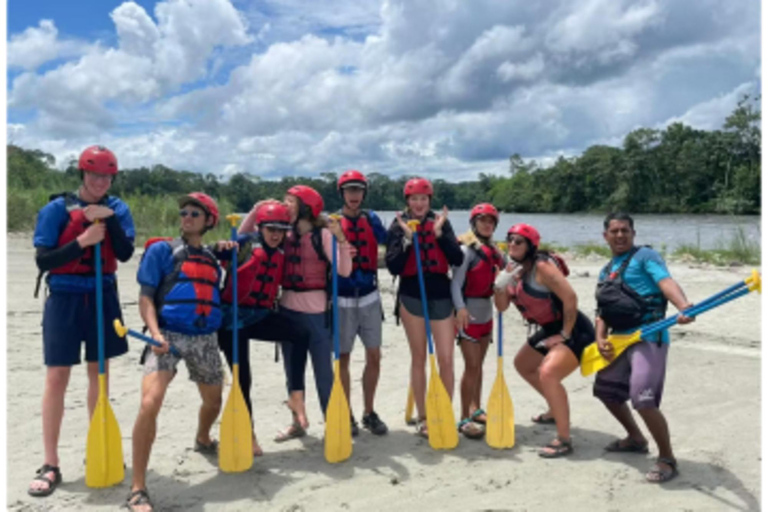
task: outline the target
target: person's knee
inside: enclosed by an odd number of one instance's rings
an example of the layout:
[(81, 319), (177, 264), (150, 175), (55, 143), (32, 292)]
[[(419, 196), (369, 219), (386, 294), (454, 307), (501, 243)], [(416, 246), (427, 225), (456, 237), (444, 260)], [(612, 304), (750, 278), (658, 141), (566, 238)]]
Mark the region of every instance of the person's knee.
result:
[(351, 353), (343, 353), (339, 355), (339, 360), (340, 366), (342, 370), (347, 370), (349, 367), (351, 357)]
[(377, 367), (380, 365), (381, 359), (381, 352), (380, 348), (376, 347), (377, 348), (368, 349), (366, 352), (366, 360), (367, 364)]
[(514, 359), (514, 364), (515, 368), (521, 376), (532, 375), (536, 373), (536, 368), (532, 366), (525, 356), (518, 352)]
[(154, 392), (152, 393), (147, 393), (142, 397), (140, 411), (140, 416), (156, 418), (162, 406), (164, 395), (162, 392)]
[(559, 383), (561, 379), (561, 375), (557, 368), (553, 365), (549, 365), (545, 364), (540, 367), (538, 373), (540, 381), (544, 384), (550, 384)]
[(60, 391), (62, 395), (69, 381), (71, 367), (50, 367), (47, 372), (46, 381), (48, 388), (56, 392)]

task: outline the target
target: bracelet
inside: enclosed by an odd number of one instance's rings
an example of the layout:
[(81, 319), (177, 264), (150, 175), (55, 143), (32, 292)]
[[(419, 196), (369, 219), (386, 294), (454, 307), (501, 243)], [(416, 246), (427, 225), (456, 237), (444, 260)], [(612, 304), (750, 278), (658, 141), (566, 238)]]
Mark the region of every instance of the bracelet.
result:
[(564, 343), (570, 342), (571, 338), (570, 336), (566, 336), (565, 331), (561, 331), (559, 334), (563, 337)]

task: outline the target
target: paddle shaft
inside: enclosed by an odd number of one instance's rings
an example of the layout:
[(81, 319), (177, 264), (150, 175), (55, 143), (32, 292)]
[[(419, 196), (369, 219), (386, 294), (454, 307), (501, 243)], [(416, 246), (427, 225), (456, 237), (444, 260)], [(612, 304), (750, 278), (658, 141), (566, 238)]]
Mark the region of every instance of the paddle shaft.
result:
[[(136, 331), (131, 329), (127, 329), (126, 333), (149, 344), (154, 346), (161, 347), (162, 345), (151, 337), (142, 334)], [(181, 357), (181, 355), (175, 347), (169, 344), (170, 352), (179, 357)]]
[[(232, 348), (233, 346), (232, 364), (233, 368), (239, 364), (239, 347), (238, 324), (238, 311), (239, 307), (238, 294), (238, 249), (236, 246), (232, 248), (232, 261), (230, 270), (232, 275), (233, 296), (232, 301), (232, 316), (233, 320), (232, 329)], [(237, 242), (237, 228), (233, 225), (231, 228), (231, 241)]]
[(103, 293), (102, 258), (101, 243), (99, 242), (94, 246), (95, 258), (95, 289), (96, 293), (97, 329), (98, 355), (98, 374), (105, 374), (105, 357), (104, 334), (103, 303)]
[(340, 356), (340, 338), (339, 325), (338, 302), (338, 279), (337, 270), (338, 266), (337, 245), (337, 240), (335, 235), (332, 235), (332, 266), (331, 270), (332, 278), (332, 312), (334, 347), (334, 354), (335, 360), (338, 360)]
[(498, 353), (498, 357), (502, 358), (503, 354), (503, 316), (502, 312), (498, 312), (498, 339), (497, 343), (498, 345), (497, 349)]
[(421, 254), (419, 244), (419, 236), (418, 227), (415, 227), (413, 231), (413, 239), (416, 263), (417, 265), (417, 273), (419, 284), (424, 320), (427, 337), (429, 354), (433, 355), (434, 352), (433, 347), (432, 336), (428, 312), (427, 298), (421, 264)]

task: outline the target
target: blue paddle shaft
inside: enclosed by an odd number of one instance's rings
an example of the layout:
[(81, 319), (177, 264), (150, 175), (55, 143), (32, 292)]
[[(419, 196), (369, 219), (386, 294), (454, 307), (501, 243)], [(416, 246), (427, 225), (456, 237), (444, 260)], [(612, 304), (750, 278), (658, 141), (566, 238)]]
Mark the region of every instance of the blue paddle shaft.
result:
[[(127, 329), (127, 334), (128, 334), (149, 344), (157, 347), (161, 347), (162, 345), (151, 337), (142, 334), (138, 332), (131, 329)], [(170, 350), (175, 356), (181, 357), (181, 355), (178, 351), (174, 346), (170, 345)]]
[(418, 226), (413, 232), (413, 239), (418, 278), (424, 319), (427, 337), (429, 354), (431, 355), (434, 353), (433, 348), (432, 336), (428, 311), (427, 298), (421, 264), (421, 254), (419, 246), (419, 239)]
[(99, 374), (105, 374), (105, 348), (104, 329), (103, 306), (103, 275), (102, 277), (101, 243), (99, 242), (94, 246), (95, 258), (95, 273), (96, 303), (98, 354), (98, 368)]
[(340, 356), (340, 337), (339, 326), (338, 303), (338, 279), (337, 270), (338, 266), (337, 249), (337, 240), (335, 234), (332, 237), (332, 266), (331, 270), (332, 278), (332, 313), (333, 325), (334, 347), (334, 355), (336, 360), (338, 360)]
[[(232, 247), (232, 261), (230, 270), (232, 277), (233, 294), (232, 303), (232, 316), (233, 320), (232, 329), (232, 339), (233, 353), (232, 360), (233, 366), (239, 364), (239, 354), (238, 347), (239, 343), (238, 328), (238, 310), (239, 306), (238, 295), (238, 283), (237, 279), (238, 269), (238, 251), (237, 247)], [(237, 242), (237, 228), (232, 225), (231, 232), (231, 240)]]
[(497, 340), (498, 346), (497, 348), (498, 352), (498, 356), (502, 358), (503, 352), (503, 316), (502, 312), (498, 312), (498, 342)]

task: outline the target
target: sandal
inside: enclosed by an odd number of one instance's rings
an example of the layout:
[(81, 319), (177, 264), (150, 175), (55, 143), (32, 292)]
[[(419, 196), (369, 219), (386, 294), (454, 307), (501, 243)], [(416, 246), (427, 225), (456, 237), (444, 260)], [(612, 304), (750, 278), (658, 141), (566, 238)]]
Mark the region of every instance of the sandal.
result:
[(216, 455), (218, 452), (218, 440), (212, 440), (210, 444), (206, 445), (202, 443), (198, 440), (195, 440), (195, 444), (194, 451), (200, 453), (207, 455)]
[[(650, 471), (645, 475), (648, 482), (653, 483), (664, 483), (670, 481), (678, 475), (677, 462), (672, 459), (664, 457), (658, 457), (656, 462)], [(659, 464), (665, 464), (672, 469), (665, 469)]]
[(123, 506), (129, 510), (134, 510), (138, 506), (147, 505), (154, 510), (154, 506), (151, 501), (149, 497), (148, 493), (146, 489), (138, 489), (130, 492)]
[[(62, 482), (62, 478), (59, 467), (45, 464), (36, 471), (37, 476), (32, 481), (40, 481), (48, 483), (48, 487), (44, 489), (28, 489), (28, 495), (35, 497), (46, 497), (53, 493), (58, 485)], [(53, 481), (45, 475), (51, 472), (53, 472), (55, 476)]]
[(279, 432), (277, 436), (274, 439), (275, 442), (280, 443), (285, 442), (292, 439), (297, 439), (306, 436), (306, 430), (295, 420), (289, 427), (284, 430)]
[(604, 448), (605, 451), (615, 453), (634, 453), (645, 454), (649, 453), (648, 441), (640, 442), (630, 437), (624, 440), (618, 439), (612, 442)]
[(484, 429), (476, 424), (469, 418), (464, 418), (459, 422), (458, 427), (458, 431), (462, 433), (466, 437), (470, 439), (481, 439), (484, 435)]
[(531, 418), (531, 421), (537, 424), (555, 424), (556, 422), (553, 416), (546, 416), (547, 413), (541, 413)]
[[(472, 422), (484, 425), (486, 424), (487, 414), (482, 408), (478, 408), (471, 414), (470, 419)], [(482, 418), (479, 417), (482, 416)]]
[(428, 433), (426, 419), (419, 419), (416, 423), (416, 433), (417, 435), (422, 437), (428, 439)]
[(559, 458), (573, 453), (573, 449), (570, 438), (568, 440), (558, 437), (548, 444), (539, 451), (539, 456), (545, 458)]

